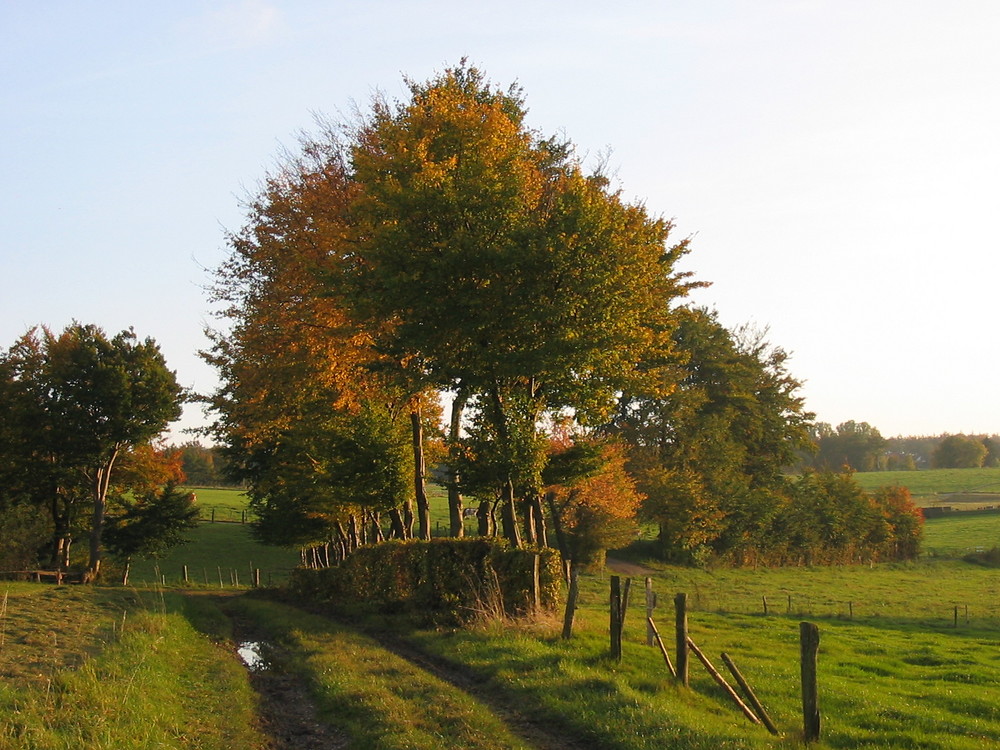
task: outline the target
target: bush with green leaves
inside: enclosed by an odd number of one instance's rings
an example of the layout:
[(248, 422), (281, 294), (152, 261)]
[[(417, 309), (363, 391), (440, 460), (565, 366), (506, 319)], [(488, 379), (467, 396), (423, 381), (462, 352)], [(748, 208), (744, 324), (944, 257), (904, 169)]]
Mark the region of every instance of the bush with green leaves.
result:
[(512, 548), (505, 540), (480, 538), (391, 541), (359, 548), (338, 566), (318, 570), (296, 569), (287, 586), (294, 597), (327, 603), (360, 605), (381, 612), (405, 612), (438, 622), (463, 622), (484, 615), (515, 615), (529, 612), (534, 605), (533, 585), (535, 558), (539, 560), (539, 604), (544, 609), (554, 609), (558, 604), (561, 581), (561, 570), (557, 551), (549, 548), (539, 549)]

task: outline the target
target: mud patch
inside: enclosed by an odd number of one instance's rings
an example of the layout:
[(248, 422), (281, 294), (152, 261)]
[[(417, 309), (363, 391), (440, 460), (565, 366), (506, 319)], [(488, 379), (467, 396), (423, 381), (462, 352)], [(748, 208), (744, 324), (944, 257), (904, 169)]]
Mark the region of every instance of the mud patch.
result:
[(238, 645), (235, 652), (247, 669), (250, 683), (260, 698), (259, 710), (260, 728), (271, 740), (270, 750), (336, 750), (350, 746), (348, 738), (332, 726), (320, 720), (315, 704), (302, 677), (285, 668), (290, 656), (282, 646), (250, 632), (247, 623), (235, 619), (233, 625)]

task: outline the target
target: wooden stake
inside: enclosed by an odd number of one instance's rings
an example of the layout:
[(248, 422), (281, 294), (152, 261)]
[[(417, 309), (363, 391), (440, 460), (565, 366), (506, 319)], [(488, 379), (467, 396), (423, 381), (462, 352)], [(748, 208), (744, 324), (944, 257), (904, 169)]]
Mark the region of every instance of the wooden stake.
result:
[(806, 622), (800, 622), (800, 644), (801, 666), (802, 699), (804, 730), (804, 738), (806, 742), (818, 741), (820, 735), (821, 722), (818, 701), (818, 686), (817, 667), (819, 643), (820, 639), (818, 627), (814, 624)]
[(721, 657), (726, 666), (745, 694), (754, 710), (770, 733), (776, 736), (781, 735), (747, 681), (728, 654), (722, 652)]
[(677, 670), (677, 680), (686, 687), (689, 685), (688, 648), (686, 594), (678, 593), (675, 598), (676, 646)]
[(672, 677), (676, 679), (677, 673), (671, 661), (668, 653), (657, 630), (652, 618), (648, 616), (647, 621), (648, 628), (653, 634), (665, 661), (667, 667)]
[(621, 638), (622, 603), (621, 580), (619, 576), (610, 576), (610, 647), (611, 657), (617, 661), (621, 661), (622, 657)]
[(690, 638), (688, 638), (688, 645), (691, 650), (702, 663), (706, 669), (716, 682), (728, 695), (750, 721), (756, 724), (761, 724), (761, 720), (757, 716), (750, 707), (747, 706), (735, 691), (718, 671), (714, 667), (708, 659)]
[(569, 561), (569, 587), (563, 625), (562, 638), (567, 639), (571, 638), (578, 598), (579, 586), (579, 571), (578, 566)]
[(647, 624), (647, 646), (652, 646), (654, 642), (654, 637), (658, 638), (655, 627), (652, 623), (652, 618), (656, 603), (655, 593), (653, 591), (651, 577), (645, 577), (645, 597)]

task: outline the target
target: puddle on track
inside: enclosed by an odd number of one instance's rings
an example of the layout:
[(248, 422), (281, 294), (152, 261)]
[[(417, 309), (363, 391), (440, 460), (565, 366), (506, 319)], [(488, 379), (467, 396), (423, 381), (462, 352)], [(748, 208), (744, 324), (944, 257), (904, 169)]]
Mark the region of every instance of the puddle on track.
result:
[(244, 664), (250, 671), (258, 672), (270, 670), (272, 666), (268, 653), (270, 646), (268, 643), (260, 641), (246, 641), (239, 644), (237, 648), (237, 653)]

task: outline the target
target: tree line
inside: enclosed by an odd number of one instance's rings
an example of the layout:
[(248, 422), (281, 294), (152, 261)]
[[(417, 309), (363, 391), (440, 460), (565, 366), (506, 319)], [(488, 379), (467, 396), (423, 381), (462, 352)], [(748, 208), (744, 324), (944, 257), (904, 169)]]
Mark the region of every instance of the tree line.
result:
[(904, 436), (884, 438), (879, 430), (866, 422), (847, 421), (834, 427), (826, 423), (817, 423), (811, 426), (812, 437), (816, 447), (815, 452), (802, 457), (801, 466), (815, 469), (865, 471), (916, 470), (930, 468), (990, 468), (1000, 466), (1000, 435), (982, 435), (947, 434), (936, 436)]
[(463, 536), (465, 508), (475, 509), (479, 534), (501, 536), (513, 544), (557, 544), (566, 560), (581, 562), (633, 538), (639, 519), (658, 525), (660, 552), (675, 559), (789, 560), (882, 559), (914, 554), (920, 519), (902, 490), (866, 496), (846, 475), (819, 472), (797, 481), (785, 472), (813, 447), (813, 420), (787, 367), (788, 354), (750, 326), (729, 331), (712, 311), (690, 305), (687, 294), (701, 283), (679, 268), (690, 242), (673, 238), (673, 224), (625, 197), (601, 168), (588, 171), (570, 141), (530, 130), (522, 91), (495, 86), (465, 61), (425, 82), (408, 81), (409, 98), (393, 102), (377, 97), (349, 123), (322, 123), (319, 134), (307, 136), (246, 202), (247, 224), (227, 237), (230, 255), (216, 273), (212, 296), (221, 313), (204, 358), (218, 369), (222, 385), (208, 400), (217, 417), (212, 430), (233, 477), (246, 485), (261, 541), (310, 549), (313, 561), (325, 565), (363, 543), (388, 537), (429, 539), (431, 531), (425, 484), (429, 465), (439, 466), (448, 492), (451, 536)]

